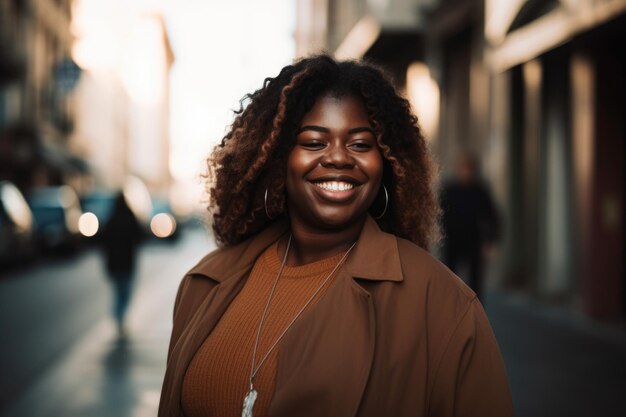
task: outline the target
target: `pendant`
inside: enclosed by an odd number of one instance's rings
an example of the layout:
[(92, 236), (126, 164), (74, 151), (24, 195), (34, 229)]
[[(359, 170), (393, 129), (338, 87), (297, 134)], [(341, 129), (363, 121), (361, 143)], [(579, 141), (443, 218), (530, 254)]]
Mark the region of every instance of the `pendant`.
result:
[(242, 417), (253, 417), (253, 409), (257, 396), (257, 392), (252, 386), (249, 392), (244, 399), (243, 404)]

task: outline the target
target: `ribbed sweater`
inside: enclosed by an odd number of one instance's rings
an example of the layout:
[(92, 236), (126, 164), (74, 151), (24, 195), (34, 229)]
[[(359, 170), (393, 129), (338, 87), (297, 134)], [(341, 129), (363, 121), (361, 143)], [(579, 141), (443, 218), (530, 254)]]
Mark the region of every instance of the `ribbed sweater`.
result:
[[(276, 242), (259, 256), (243, 288), (231, 303), (212, 331), (196, 353), (187, 370), (183, 382), (181, 404), (186, 417), (241, 417), (243, 401), (249, 390), (249, 376), (256, 334), (260, 319), (282, 261), (279, 257)], [(280, 335), (341, 259), (344, 251), (330, 257), (304, 265), (284, 267), (262, 327), (257, 354), (256, 367)], [(258, 395), (254, 408), (254, 417), (266, 417), (274, 391), (278, 357), (278, 345), (272, 351), (256, 375), (254, 383)], [(310, 309), (321, 297), (336, 275), (336, 271), (305, 310)]]

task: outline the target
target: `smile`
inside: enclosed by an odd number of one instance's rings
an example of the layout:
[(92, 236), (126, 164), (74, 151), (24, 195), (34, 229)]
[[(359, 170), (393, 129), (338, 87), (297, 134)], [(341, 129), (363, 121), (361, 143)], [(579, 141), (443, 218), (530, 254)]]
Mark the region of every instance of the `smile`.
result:
[(314, 185), (325, 190), (336, 192), (350, 190), (354, 188), (356, 185), (348, 182), (340, 181), (325, 181), (321, 182), (313, 182)]

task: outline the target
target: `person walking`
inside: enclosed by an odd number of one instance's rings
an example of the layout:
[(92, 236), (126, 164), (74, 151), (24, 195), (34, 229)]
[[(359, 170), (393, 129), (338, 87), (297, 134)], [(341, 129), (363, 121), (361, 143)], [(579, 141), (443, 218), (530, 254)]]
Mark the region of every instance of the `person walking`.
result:
[(132, 293), (136, 264), (138, 246), (143, 234), (141, 226), (133, 212), (127, 204), (124, 194), (120, 191), (116, 195), (111, 215), (104, 228), (102, 240), (105, 256), (106, 269), (113, 289), (113, 301), (112, 312), (117, 326), (118, 334), (121, 338), (126, 336), (124, 321)]
[(444, 235), (442, 252), (443, 256), (443, 262), (453, 271), (459, 275), (462, 268), (466, 267), (468, 284), (482, 301), (484, 266), (487, 256), (493, 251), (489, 250), (498, 242), (501, 227), (498, 213), (489, 189), (479, 175), (479, 159), (469, 152), (462, 152), (457, 158), (454, 177), (443, 186), (440, 195), (441, 206), (443, 211), (442, 222)]

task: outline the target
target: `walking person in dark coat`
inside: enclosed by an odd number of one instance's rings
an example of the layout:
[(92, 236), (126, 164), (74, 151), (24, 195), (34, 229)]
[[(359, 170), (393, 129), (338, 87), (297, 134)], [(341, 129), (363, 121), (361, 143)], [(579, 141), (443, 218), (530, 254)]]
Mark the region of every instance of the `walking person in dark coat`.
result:
[(124, 337), (124, 318), (131, 297), (136, 263), (136, 252), (142, 233), (140, 225), (126, 201), (123, 193), (119, 192), (116, 197), (112, 213), (103, 232), (103, 245), (106, 258), (106, 268), (113, 286), (114, 293), (113, 314), (117, 324), (119, 336)]
[(441, 191), (440, 200), (443, 212), (442, 221), (444, 235), (443, 256), (443, 262), (454, 272), (458, 274), (460, 269), (465, 266), (468, 270), (467, 279), (468, 284), (482, 300), (482, 279), (485, 257), (492, 245), (498, 240), (500, 232), (500, 220), (489, 189), (479, 176), (479, 163), (477, 158), (469, 153), (463, 153), (458, 158), (455, 168), (455, 178), (444, 185)]

